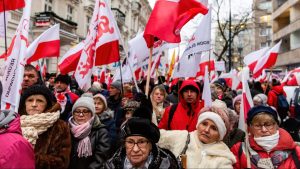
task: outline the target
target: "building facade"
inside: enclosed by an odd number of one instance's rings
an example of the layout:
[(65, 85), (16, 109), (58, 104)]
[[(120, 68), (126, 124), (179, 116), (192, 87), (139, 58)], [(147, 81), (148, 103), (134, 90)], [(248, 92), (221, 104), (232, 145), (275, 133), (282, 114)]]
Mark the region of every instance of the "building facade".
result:
[[(59, 58), (45, 59), (47, 63), (48, 72), (57, 72), (57, 64), (61, 56), (62, 56), (73, 46), (85, 39), (88, 29), (90, 21), (92, 17), (95, 0), (35, 0), (32, 1), (31, 16), (31, 25), (29, 35), (29, 41), (31, 42), (36, 38), (44, 31), (55, 24), (60, 22), (60, 37), (61, 41), (60, 56)], [(116, 20), (121, 33), (122, 41), (120, 44), (121, 54), (124, 55), (126, 50), (128, 47), (127, 42), (139, 32), (137, 31), (143, 31), (150, 15), (152, 10), (147, 0), (109, 0), (108, 5), (109, 3)], [(7, 41), (9, 45), (22, 15), (21, 9), (16, 11), (11, 11), (8, 20)], [(0, 52), (4, 53), (4, 41), (0, 41)]]
[(279, 56), (278, 57), (276, 65), (278, 67), (289, 70), (300, 66), (300, 0), (272, 0), (273, 9), (272, 16), (272, 25), (273, 35), (272, 39), (274, 44), (281, 40), (282, 40), (282, 43)]

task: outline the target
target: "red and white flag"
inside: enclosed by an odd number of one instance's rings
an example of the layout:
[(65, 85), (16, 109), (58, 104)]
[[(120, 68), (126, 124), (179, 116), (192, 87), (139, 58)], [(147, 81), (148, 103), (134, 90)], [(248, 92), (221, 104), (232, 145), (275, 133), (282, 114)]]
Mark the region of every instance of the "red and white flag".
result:
[(250, 91), (248, 84), (249, 74), (249, 69), (248, 67), (244, 67), (242, 71), (242, 94), (241, 109), (239, 117), (239, 123), (238, 128), (246, 132), (246, 125), (247, 114), (249, 110), (253, 107), (253, 102)]
[(25, 0), (0, 0), (0, 12), (6, 11), (19, 9), (24, 7), (25, 5)]
[(98, 66), (104, 65), (119, 61), (120, 59), (119, 49), (119, 45), (120, 33), (116, 22), (114, 18), (110, 8), (106, 0), (101, 0), (98, 15), (98, 22), (97, 30), (96, 45), (96, 54), (95, 65)]
[(61, 74), (68, 74), (70, 72), (75, 71), (79, 61), (81, 54), (83, 50), (84, 44), (85, 43), (81, 42), (75, 46), (68, 51), (60, 60), (58, 64), (58, 68)]
[(197, 77), (202, 76), (203, 78), (205, 71), (205, 66), (209, 66), (208, 67), (209, 72), (214, 71), (215, 71), (215, 60), (214, 56), (210, 57), (209, 54), (206, 54), (202, 53), (201, 56), (201, 60), (200, 62), (198, 71), (196, 75)]
[(59, 57), (60, 49), (60, 41), (59, 32), (60, 28), (59, 24), (56, 24), (44, 32), (36, 39), (31, 43), (27, 50), (25, 59), (28, 64), (42, 58), (53, 57)]
[(12, 50), (9, 54), (5, 63), (5, 72), (2, 80), (3, 90), (1, 101), (1, 110), (8, 109), (18, 112), (19, 103), (21, 90), (21, 85), (23, 80), (24, 68), (25, 63), (23, 62), (26, 54), (28, 41), (28, 34), (30, 22), (31, 0), (26, 0), (26, 6), (23, 10), (23, 15), (20, 21), (15, 35), (14, 40), (11, 45)]
[(272, 67), (276, 63), (278, 55), (282, 41), (281, 39), (277, 44), (264, 54), (264, 56), (260, 58), (257, 62), (256, 66), (254, 68), (253, 73), (253, 77), (256, 78), (262, 73), (263, 69), (266, 69)]
[(250, 71), (254, 72), (253, 71), (256, 65), (258, 60), (263, 57), (266, 52), (271, 48), (267, 47), (264, 47), (266, 48), (263, 48), (257, 51), (255, 51), (245, 56), (243, 62), (244, 60), (245, 65), (247, 65), (249, 67)]
[(43, 64), (40, 66), (42, 66), (40, 71), (41, 73), (41, 75), (44, 79), (46, 77), (47, 71), (47, 66), (46, 61), (43, 61)]
[(192, 18), (199, 13), (206, 14), (208, 11), (207, 7), (195, 0), (157, 0), (155, 4), (154, 8), (151, 14), (145, 29), (144, 35), (148, 48), (153, 47), (155, 37), (161, 40), (172, 43), (178, 43), (181, 41), (180, 36), (180, 31), (183, 26)]
[(204, 83), (202, 98), (203, 101), (204, 99), (204, 107), (210, 107), (212, 106), (212, 102), (211, 91), (209, 77), (208, 71), (208, 67), (206, 65), (205, 67)]
[(172, 76), (173, 78), (188, 77), (196, 77), (196, 75), (199, 69), (199, 65), (201, 60), (201, 57), (196, 55), (190, 55), (188, 56), (182, 56), (179, 61), (174, 70), (173, 76)]

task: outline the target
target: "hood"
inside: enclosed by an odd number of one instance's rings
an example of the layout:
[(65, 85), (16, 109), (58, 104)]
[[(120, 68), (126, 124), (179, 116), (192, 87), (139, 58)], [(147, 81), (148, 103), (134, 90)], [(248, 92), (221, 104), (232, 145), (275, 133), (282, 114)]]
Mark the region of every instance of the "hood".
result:
[(284, 94), (283, 86), (279, 85), (277, 86), (273, 86), (272, 89), (273, 90), (278, 94)]
[(20, 125), (20, 117), (18, 114), (17, 117), (9, 123), (9, 127), (6, 131), (6, 133), (16, 133), (22, 135), (22, 133)]
[(187, 87), (188, 86), (192, 86), (196, 88), (198, 90), (197, 95), (197, 99), (198, 101), (194, 104), (198, 105), (199, 104), (200, 96), (200, 90), (196, 82), (192, 80), (184, 80), (182, 84), (179, 91), (179, 100), (184, 106), (187, 105), (187, 104), (183, 98), (183, 94), (182, 93), (183, 89)]

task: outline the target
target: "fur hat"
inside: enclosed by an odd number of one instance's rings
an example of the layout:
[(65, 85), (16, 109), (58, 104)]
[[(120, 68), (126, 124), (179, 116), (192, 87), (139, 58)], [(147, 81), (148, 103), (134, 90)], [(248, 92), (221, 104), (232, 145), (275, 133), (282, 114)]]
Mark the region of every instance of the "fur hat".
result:
[(110, 84), (112, 86), (117, 89), (121, 92), (122, 90), (122, 86), (121, 81), (118, 80)]
[(66, 74), (66, 75), (59, 74), (55, 79), (55, 83), (59, 81), (64, 83), (68, 85), (71, 83), (71, 79), (69, 75)]
[(107, 102), (106, 98), (101, 94), (99, 93), (93, 96), (94, 100), (96, 98), (100, 98), (104, 104), (104, 110), (106, 110), (108, 106), (107, 107)]
[(88, 109), (92, 112), (93, 115), (95, 115), (95, 107), (93, 97), (94, 96), (90, 93), (84, 93), (75, 103), (72, 108), (72, 114), (76, 108), (80, 107), (84, 107)]
[(128, 120), (121, 128), (121, 135), (123, 139), (124, 139), (130, 136), (141, 136), (146, 138), (152, 142), (152, 144), (154, 144), (158, 142), (160, 137), (160, 132), (157, 126), (154, 124), (148, 119), (141, 118), (135, 117), (133, 117), (129, 119)]
[(266, 106), (260, 105), (261, 106), (256, 106), (250, 109), (247, 115), (247, 123), (249, 126), (251, 122), (254, 117), (255, 116), (260, 113), (265, 113), (271, 115), (274, 119), (278, 125), (280, 124), (276, 110), (275, 110), (271, 107), (270, 106)]
[(133, 112), (138, 108), (140, 107), (140, 102), (134, 101), (135, 100), (130, 100), (124, 105), (123, 110), (126, 111), (133, 111)]

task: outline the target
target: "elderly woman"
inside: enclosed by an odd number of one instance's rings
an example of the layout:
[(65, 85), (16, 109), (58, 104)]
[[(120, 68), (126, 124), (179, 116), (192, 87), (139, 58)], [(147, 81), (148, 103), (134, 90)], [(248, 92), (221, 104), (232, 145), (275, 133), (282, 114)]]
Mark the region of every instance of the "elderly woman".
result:
[(262, 94), (258, 94), (253, 97), (253, 102), (254, 106), (262, 105), (267, 106), (267, 102), (268, 98), (266, 95), (261, 93)]
[[(300, 154), (300, 147), (296, 145), (290, 135), (284, 130), (279, 127), (279, 123), (276, 110), (275, 110), (268, 106), (256, 106), (251, 109), (248, 113), (247, 118), (248, 129), (250, 134), (249, 137), (249, 143), (250, 147), (248, 147), (249, 153), (250, 154), (251, 168), (276, 168), (283, 169), (287, 168), (292, 169), (300, 168), (299, 162)], [(234, 145), (230, 150), (235, 154), (237, 162), (234, 166), (234, 168), (247, 168), (246, 164), (245, 145), (241, 142)]]
[(203, 109), (204, 112), (201, 111), (201, 113), (198, 118), (197, 127), (196, 125), (197, 130), (188, 133), (188, 131), (174, 131), (160, 130), (161, 138), (158, 144), (160, 147), (168, 149), (177, 157), (183, 154), (187, 155), (186, 156), (186, 164), (187, 168), (231, 168), (236, 161), (233, 154), (232, 154), (227, 146), (222, 141), (224, 137), (227, 133), (229, 126), (229, 122), (227, 114), (221, 109), (212, 108), (208, 109)]
[(166, 99), (167, 95), (167, 93), (163, 85), (158, 85), (154, 87), (150, 96), (151, 101), (153, 109), (152, 120), (153, 123), (157, 125), (160, 121), (163, 116), (165, 109), (169, 105), (165, 99)]
[(124, 142), (124, 144), (114, 155), (106, 164), (106, 168), (110, 169), (114, 168), (123, 169), (139, 168), (164, 169), (177, 169), (178, 167), (177, 162), (174, 156), (159, 148), (156, 144), (160, 137), (159, 128), (148, 119), (132, 117), (122, 126), (122, 135)]
[(71, 129), (72, 137), (72, 145), (70, 169), (78, 169), (87, 168), (92, 169), (101, 168), (107, 159), (107, 157), (110, 147), (110, 142), (108, 132), (104, 125), (100, 121), (98, 117), (95, 113), (95, 107), (93, 97), (91, 93), (85, 93), (77, 100), (73, 106), (72, 111), (72, 116), (69, 120), (69, 124)]
[(69, 128), (67, 124), (63, 121), (59, 119), (60, 113), (60, 108), (59, 104), (55, 104), (54, 97), (50, 91), (46, 86), (34, 85), (25, 90), (21, 98), (20, 102), (19, 111), (21, 115), (21, 127), (23, 135), (32, 145), (34, 147), (35, 157), (35, 166), (42, 169), (47, 168), (51, 168), (55, 169), (60, 168), (68, 168), (69, 163), (69, 159), (71, 148), (71, 141)]

